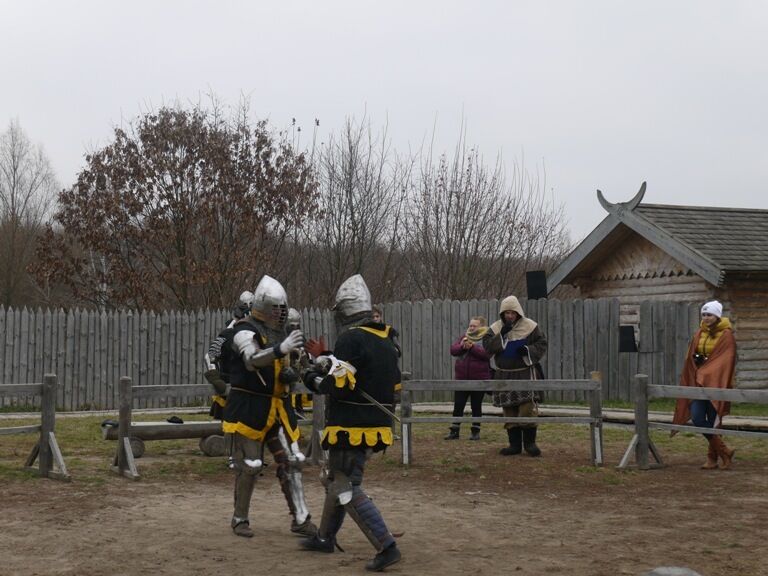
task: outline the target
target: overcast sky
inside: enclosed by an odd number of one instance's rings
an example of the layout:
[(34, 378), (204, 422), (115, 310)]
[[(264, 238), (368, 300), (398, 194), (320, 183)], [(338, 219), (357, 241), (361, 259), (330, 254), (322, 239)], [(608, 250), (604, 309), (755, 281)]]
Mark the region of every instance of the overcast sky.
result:
[(605, 216), (594, 195), (599, 187), (610, 201), (627, 201), (647, 179), (645, 202), (768, 208), (768, 1), (680, 1), (452, 1), (444, 0), (330, 1), (70, 1), (0, 0), (0, 129), (15, 117), (32, 140), (43, 145), (63, 185), (70, 185), (84, 161), (84, 153), (109, 142), (113, 126), (160, 105), (200, 100), (209, 91), (233, 105), (245, 94), (256, 117), (269, 118), (276, 128), (288, 128), (293, 117), (310, 135), (314, 118), (320, 119), (319, 141), (342, 125), (346, 117), (367, 117), (375, 128), (387, 123), (395, 149), (419, 148), (435, 129), (437, 149), (453, 149), (463, 117), (468, 139), (491, 161), (500, 152), (507, 165), (524, 162), (531, 171), (546, 166), (547, 184), (557, 203), (564, 203), (574, 240), (584, 236)]

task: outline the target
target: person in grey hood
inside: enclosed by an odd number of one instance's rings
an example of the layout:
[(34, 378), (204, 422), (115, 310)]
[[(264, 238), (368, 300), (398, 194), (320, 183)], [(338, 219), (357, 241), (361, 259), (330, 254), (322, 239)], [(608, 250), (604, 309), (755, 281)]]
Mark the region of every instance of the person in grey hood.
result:
[[(483, 346), (491, 356), (490, 365), (494, 372), (494, 379), (505, 380), (535, 380), (544, 379), (544, 374), (540, 362), (547, 350), (547, 340), (537, 323), (526, 317), (516, 296), (509, 296), (501, 301), (498, 320), (492, 324), (483, 339)], [(505, 417), (534, 417), (538, 415), (538, 404), (541, 400), (540, 393), (532, 391), (504, 391), (493, 393), (493, 405), (502, 408)], [(531, 456), (540, 456), (541, 452), (536, 444), (537, 428), (535, 424), (505, 423), (510, 445), (501, 449), (500, 453), (505, 456), (520, 454), (523, 450)]]

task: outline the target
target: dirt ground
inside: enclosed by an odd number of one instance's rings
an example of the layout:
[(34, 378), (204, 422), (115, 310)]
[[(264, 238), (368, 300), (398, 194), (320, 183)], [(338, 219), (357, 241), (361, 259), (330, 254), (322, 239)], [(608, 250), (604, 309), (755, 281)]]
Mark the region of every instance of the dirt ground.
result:
[[(763, 544), (768, 533), (768, 460), (763, 452), (750, 458), (748, 444), (734, 442), (739, 450), (733, 471), (699, 471), (704, 452), (701, 438), (687, 441), (702, 443), (701, 452), (664, 450), (667, 468), (646, 472), (614, 470), (629, 437), (606, 444), (607, 467), (598, 470), (589, 466), (585, 434), (562, 432), (556, 439), (541, 431), (542, 458), (498, 456), (501, 433), (485, 434), (481, 442), (445, 442), (438, 431), (416, 436), (414, 465), (407, 470), (399, 464), (399, 445), (385, 455), (375, 455), (367, 471), (365, 486), (382, 511), (391, 530), (405, 533), (399, 540), (404, 560), (387, 571), (393, 574), (444, 575), (639, 575), (657, 566), (688, 566), (704, 576), (768, 576), (768, 551)], [(68, 483), (30, 478), (3, 480), (0, 521), (0, 575), (154, 575), (187, 576), (191, 574), (306, 575), (316, 571), (338, 575), (359, 574), (374, 551), (349, 518), (338, 537), (346, 552), (329, 555), (303, 552), (288, 529), (290, 518), (271, 468), (259, 481), (252, 503), (252, 524), (258, 536), (250, 540), (233, 536), (229, 528), (232, 480), (223, 465), (210, 474), (175, 474), (174, 464), (203, 458), (192, 446), (175, 454), (157, 454), (151, 446), (137, 464), (144, 477), (136, 483), (105, 472), (101, 478)], [(318, 521), (323, 497), (317, 468), (308, 468), (304, 476), (310, 509)]]

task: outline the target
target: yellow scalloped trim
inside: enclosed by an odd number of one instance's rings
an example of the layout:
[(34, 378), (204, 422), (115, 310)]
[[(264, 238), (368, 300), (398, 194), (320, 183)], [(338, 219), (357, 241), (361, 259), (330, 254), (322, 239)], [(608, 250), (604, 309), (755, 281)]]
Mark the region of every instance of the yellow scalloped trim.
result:
[(395, 383), (394, 390), (397, 391), (401, 391), (402, 389), (402, 383), (397, 383), (396, 385)]
[(213, 403), (217, 404), (222, 407), (226, 407), (226, 399), (219, 395), (215, 395), (211, 397)]
[(383, 444), (390, 446), (394, 442), (391, 427), (371, 427), (367, 428), (334, 426), (329, 426), (324, 429), (322, 440), (327, 440), (329, 444), (334, 445), (338, 443), (338, 433), (343, 432), (349, 434), (349, 441), (352, 446), (360, 446), (365, 438), (365, 445), (371, 447), (376, 446), (380, 439)]

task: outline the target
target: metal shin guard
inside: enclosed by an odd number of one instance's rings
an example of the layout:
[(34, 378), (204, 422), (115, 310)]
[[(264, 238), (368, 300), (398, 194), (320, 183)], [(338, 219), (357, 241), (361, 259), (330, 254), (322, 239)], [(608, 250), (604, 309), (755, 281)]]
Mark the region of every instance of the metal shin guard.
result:
[(323, 539), (331, 539), (335, 541), (335, 536), (341, 528), (346, 516), (346, 512), (345, 507), (339, 504), (337, 497), (333, 494), (327, 492), (324, 502), (320, 524), (318, 531), (318, 536)]
[(257, 477), (263, 468), (263, 443), (246, 438), (238, 434), (234, 434), (231, 439), (232, 445), (232, 451), (231, 468), (236, 472), (234, 498), (234, 517), (247, 519), (252, 494)]
[(303, 487), (302, 474), (300, 470), (294, 469), (289, 469), (287, 476), (287, 480), (285, 484), (287, 492), (287, 496), (290, 500), (292, 504), (292, 509), (296, 523), (301, 524), (309, 518), (310, 514), (307, 506)]
[(352, 500), (344, 506), (347, 512), (356, 523), (377, 551), (380, 552), (395, 542), (391, 533), (388, 529), (380, 512), (373, 502), (359, 486), (354, 486)]
[(250, 503), (256, 480), (256, 476), (241, 469), (237, 471), (235, 482), (234, 503), (234, 516), (240, 519), (248, 520)]
[(303, 524), (310, 516), (305, 498), (301, 468), (305, 457), (299, 452), (297, 443), (289, 443), (282, 426), (280, 427), (276, 436), (277, 445), (272, 437), (268, 441), (268, 445), (278, 467), (277, 474), (284, 494), (288, 503), (289, 508), (297, 524)]

